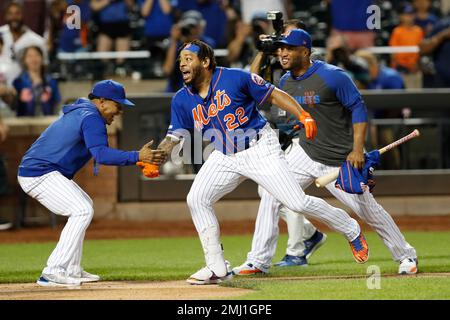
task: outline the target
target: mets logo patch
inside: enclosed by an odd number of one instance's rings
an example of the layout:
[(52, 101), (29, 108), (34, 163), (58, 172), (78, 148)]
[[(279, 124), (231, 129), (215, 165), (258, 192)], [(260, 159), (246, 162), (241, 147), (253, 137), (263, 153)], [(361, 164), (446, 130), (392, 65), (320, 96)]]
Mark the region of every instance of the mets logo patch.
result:
[(265, 84), (266, 82), (262, 77), (256, 74), (252, 73), (251, 75), (252, 81), (261, 86)]

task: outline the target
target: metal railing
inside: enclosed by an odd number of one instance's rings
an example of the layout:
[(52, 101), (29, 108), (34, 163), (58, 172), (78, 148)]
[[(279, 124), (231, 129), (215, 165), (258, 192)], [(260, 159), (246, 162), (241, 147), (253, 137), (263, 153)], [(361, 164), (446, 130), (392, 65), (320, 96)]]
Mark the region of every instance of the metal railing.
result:
[[(151, 58), (151, 52), (143, 49), (138, 51), (120, 51), (90, 52), (58, 53), (57, 56), (60, 66), (61, 79), (91, 79), (96, 76), (91, 74), (101, 74), (100, 70), (103, 66), (95, 62), (99, 61), (121, 59), (125, 59), (130, 69), (128, 73), (137, 72), (143, 74), (143, 78), (154, 77), (163, 77), (161, 69), (162, 61), (157, 61)], [(366, 49), (375, 54), (411, 53), (418, 53), (420, 49), (416, 46), (397, 46), (395, 47), (386, 46), (382, 47), (370, 47)], [(214, 49), (215, 57), (221, 61), (225, 62), (228, 55), (228, 49)], [(325, 53), (326, 49), (322, 47), (313, 47), (314, 52), (321, 54)], [(152, 65), (159, 64), (158, 71), (154, 70)]]

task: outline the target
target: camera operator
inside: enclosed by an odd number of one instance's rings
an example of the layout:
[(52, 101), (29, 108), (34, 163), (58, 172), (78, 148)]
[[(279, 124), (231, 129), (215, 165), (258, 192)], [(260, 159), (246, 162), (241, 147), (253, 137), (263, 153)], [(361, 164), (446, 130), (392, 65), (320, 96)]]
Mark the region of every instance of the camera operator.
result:
[[(277, 30), (274, 35), (261, 34), (257, 42), (258, 53), (256, 55), (250, 67), (250, 72), (258, 74), (263, 77), (268, 81), (276, 85), (278, 85), (279, 80), (285, 71), (282, 69), (278, 58), (277, 49), (273, 44), (273, 42), (277, 37)], [(285, 34), (294, 29), (302, 29), (306, 30), (306, 26), (304, 22), (298, 19), (290, 19), (285, 22), (280, 18), (279, 22), (275, 22), (273, 26), (281, 24), (282, 28), (278, 35)]]
[(163, 66), (164, 73), (168, 78), (168, 83), (166, 88), (166, 92), (177, 92), (183, 85), (182, 75), (179, 69), (177, 59), (177, 51), (183, 43), (192, 41), (195, 39), (199, 39), (205, 42), (215, 49), (216, 44), (213, 39), (205, 36), (204, 33), (206, 22), (200, 12), (194, 10), (190, 10), (185, 12), (177, 23), (172, 26), (171, 30), (170, 43)]
[(339, 67), (345, 70), (355, 83), (358, 89), (364, 89), (368, 88), (370, 81), (369, 66), (365, 60), (351, 53), (346, 43), (345, 38), (336, 36), (331, 39), (328, 43), (327, 52), (327, 62), (331, 64)]
[(259, 40), (260, 35), (267, 34), (271, 32), (272, 27), (270, 22), (267, 18), (265, 13), (257, 12), (252, 17), (251, 23), (246, 23), (241, 20), (237, 21), (234, 29), (234, 35), (232, 40), (227, 47), (228, 51), (227, 59), (230, 67), (248, 69), (257, 50), (256, 44)]
[[(250, 72), (258, 74), (278, 87), (279, 81), (286, 71), (281, 66), (277, 52), (277, 48), (274, 44), (277, 38), (295, 29), (301, 29), (305, 30), (306, 26), (304, 22), (298, 19), (291, 19), (284, 22), (281, 15), (276, 15), (275, 18), (279, 20), (274, 22), (274, 29), (279, 29), (278, 33), (280, 36), (277, 36), (277, 30), (274, 35), (262, 34), (260, 35), (257, 41), (258, 52), (251, 64), (250, 68)], [(273, 128), (279, 129), (280, 144), (285, 148), (290, 144), (292, 137), (288, 137), (285, 132), (290, 130), (289, 129), (280, 124), (279, 118), (285, 116), (286, 116), (285, 112), (275, 106), (266, 105), (261, 107), (261, 110), (271, 124)]]

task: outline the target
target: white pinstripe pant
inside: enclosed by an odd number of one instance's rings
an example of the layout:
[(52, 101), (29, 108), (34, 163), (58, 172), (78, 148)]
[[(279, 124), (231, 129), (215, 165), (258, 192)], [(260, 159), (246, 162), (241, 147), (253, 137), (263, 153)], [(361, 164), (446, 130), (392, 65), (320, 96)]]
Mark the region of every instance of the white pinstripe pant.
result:
[[(398, 227), (392, 218), (375, 199), (372, 194), (368, 191), (361, 195), (348, 193), (336, 188), (333, 182), (326, 186), (329, 192), (341, 202), (351, 208), (355, 213), (375, 230), (390, 251), (395, 261), (400, 261), (406, 258), (416, 258), (416, 251), (405, 239)], [(248, 253), (247, 260), (253, 262), (256, 266), (266, 270), (270, 267), (271, 261), (275, 253), (278, 234), (278, 225), (280, 202), (265, 190), (261, 190), (261, 201), (257, 218), (251, 252)], [(303, 189), (307, 188), (315, 179), (336, 169), (336, 167), (326, 165), (313, 161), (295, 140), (292, 145), (292, 149), (286, 154), (286, 159), (298, 182)], [(308, 228), (309, 237), (303, 235), (304, 231), (302, 227), (304, 216), (290, 210), (285, 210), (284, 214), (287, 218), (289, 237), (287, 254), (294, 255), (303, 255), (296, 252), (296, 242), (307, 239), (312, 235)], [(297, 234), (291, 234), (291, 230), (296, 230)]]
[[(213, 152), (197, 174), (187, 198), (187, 202), (190, 209), (193, 221), (202, 242), (207, 265), (209, 266), (208, 253), (205, 247), (204, 235), (207, 230), (215, 230), (214, 241), (216, 248), (220, 243), (220, 231), (218, 222), (213, 209), (213, 204), (237, 187), (241, 182), (247, 178), (251, 179), (270, 193), (274, 199), (278, 199), (284, 205), (292, 210), (310, 215), (322, 221), (338, 232), (345, 236), (349, 241), (357, 237), (360, 231), (358, 223), (343, 210), (333, 207), (321, 199), (306, 195), (290, 170), (283, 152), (280, 147), (277, 136), (267, 124), (261, 131), (261, 138), (248, 149), (233, 155), (225, 155), (217, 151)], [(278, 227), (273, 218), (265, 227), (271, 230)], [(278, 213), (278, 208), (274, 211)]]
[(57, 171), (54, 171), (38, 177), (24, 177), (18, 176), (18, 181), (24, 192), (37, 200), (48, 209), (56, 214), (68, 217), (67, 223), (63, 229), (56, 247), (51, 254), (43, 271), (46, 274), (52, 274), (75, 275), (81, 272), (81, 263), (83, 243), (85, 232), (89, 225), (93, 217), (94, 212), (92, 199), (73, 181), (68, 179)]

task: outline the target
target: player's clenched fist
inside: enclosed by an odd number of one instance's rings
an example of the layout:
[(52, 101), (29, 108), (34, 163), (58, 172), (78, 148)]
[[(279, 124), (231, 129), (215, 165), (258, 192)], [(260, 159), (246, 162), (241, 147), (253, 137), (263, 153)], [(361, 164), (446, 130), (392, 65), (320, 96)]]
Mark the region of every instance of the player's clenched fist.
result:
[(309, 113), (304, 110), (301, 111), (300, 122), (304, 125), (306, 137), (308, 139), (314, 139), (316, 135), (317, 131), (317, 126), (315, 121), (311, 116)]
[(159, 149), (150, 149), (153, 144), (153, 140), (152, 140), (141, 148), (139, 152), (139, 161), (145, 162), (153, 164), (158, 165), (158, 166), (164, 163), (167, 159), (168, 154), (164, 151)]

